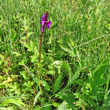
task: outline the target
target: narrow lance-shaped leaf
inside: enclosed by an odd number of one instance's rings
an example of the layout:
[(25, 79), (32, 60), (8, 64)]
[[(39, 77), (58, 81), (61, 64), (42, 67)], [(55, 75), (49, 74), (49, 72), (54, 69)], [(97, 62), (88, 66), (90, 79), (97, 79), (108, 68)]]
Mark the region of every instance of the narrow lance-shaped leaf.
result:
[(79, 77), (80, 73), (82, 70), (82, 69), (83, 68), (79, 67), (71, 79), (69, 80), (67, 86), (63, 89), (67, 89), (73, 82), (75, 80)]
[(33, 106), (35, 106), (35, 105), (38, 100), (38, 99), (42, 93), (40, 90), (35, 97), (34, 100)]
[(54, 89), (54, 93), (58, 91), (60, 86), (61, 81), (63, 76), (61, 73), (56, 80), (55, 82)]

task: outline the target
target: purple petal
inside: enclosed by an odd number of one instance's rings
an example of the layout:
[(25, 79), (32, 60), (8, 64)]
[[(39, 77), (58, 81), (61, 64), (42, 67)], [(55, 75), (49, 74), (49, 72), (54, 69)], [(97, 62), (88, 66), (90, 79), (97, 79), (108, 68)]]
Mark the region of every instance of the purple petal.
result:
[(48, 25), (51, 25), (52, 24), (51, 21), (48, 21)]
[(41, 21), (42, 26), (44, 26), (45, 22), (46, 21)]
[(43, 16), (41, 18), (42, 21), (45, 21), (45, 16), (47, 15), (43, 14)]
[(50, 29), (50, 25), (52, 24), (51, 21), (48, 21), (46, 26), (44, 26)]
[(47, 24), (45, 27), (48, 27), (46, 28), (50, 29), (50, 25)]

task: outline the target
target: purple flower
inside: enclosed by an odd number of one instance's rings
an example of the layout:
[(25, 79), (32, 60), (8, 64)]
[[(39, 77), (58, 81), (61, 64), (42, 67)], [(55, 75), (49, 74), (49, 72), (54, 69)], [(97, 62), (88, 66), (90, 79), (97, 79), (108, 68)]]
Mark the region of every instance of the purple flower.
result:
[(41, 16), (41, 23), (42, 25), (41, 30), (42, 34), (44, 31), (45, 26), (46, 27), (50, 29), (51, 23), (52, 25), (51, 21), (48, 21), (48, 18), (49, 14), (47, 10), (46, 14), (43, 14), (42, 18)]

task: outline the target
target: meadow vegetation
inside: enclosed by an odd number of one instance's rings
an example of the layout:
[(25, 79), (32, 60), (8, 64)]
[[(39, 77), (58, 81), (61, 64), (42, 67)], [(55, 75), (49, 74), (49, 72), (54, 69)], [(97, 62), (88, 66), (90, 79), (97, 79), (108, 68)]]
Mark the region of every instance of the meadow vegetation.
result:
[[(0, 0), (0, 110), (105, 110), (110, 109), (110, 43), (110, 0)], [(50, 30), (46, 28), (43, 35), (42, 39), (41, 52), (41, 61), (39, 65), (39, 46), (41, 35), (41, 18), (43, 14), (49, 11), (49, 20), (52, 24)]]

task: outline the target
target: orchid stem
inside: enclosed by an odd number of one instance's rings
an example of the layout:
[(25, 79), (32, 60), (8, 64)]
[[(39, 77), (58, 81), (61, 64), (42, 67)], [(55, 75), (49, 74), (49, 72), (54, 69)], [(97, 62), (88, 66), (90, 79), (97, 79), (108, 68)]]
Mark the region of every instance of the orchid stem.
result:
[(42, 32), (40, 40), (39, 49), (39, 65), (41, 61), (41, 48), (42, 42), (43, 32)]
[[(38, 69), (39, 70), (41, 61), (41, 48), (42, 42), (43, 32), (42, 32), (40, 40), (39, 49), (39, 65)], [(39, 83), (39, 88), (41, 92), (42, 92), (40, 84), (40, 71), (39, 71), (38, 71), (38, 75)]]

